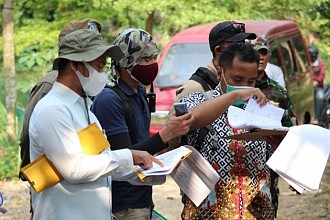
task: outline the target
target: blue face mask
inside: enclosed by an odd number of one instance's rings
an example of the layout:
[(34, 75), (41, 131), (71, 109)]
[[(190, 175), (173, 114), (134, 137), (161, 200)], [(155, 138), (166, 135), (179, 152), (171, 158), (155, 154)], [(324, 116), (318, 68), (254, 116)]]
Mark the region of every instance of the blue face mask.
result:
[[(240, 89), (245, 89), (252, 88), (254, 87), (244, 86), (234, 86), (230, 85), (226, 82), (226, 78), (225, 80), (223, 69), (222, 72), (222, 77), (226, 85), (226, 93), (228, 93), (232, 91)], [(237, 100), (233, 105), (237, 107), (241, 107), (245, 105), (245, 101), (243, 100)]]

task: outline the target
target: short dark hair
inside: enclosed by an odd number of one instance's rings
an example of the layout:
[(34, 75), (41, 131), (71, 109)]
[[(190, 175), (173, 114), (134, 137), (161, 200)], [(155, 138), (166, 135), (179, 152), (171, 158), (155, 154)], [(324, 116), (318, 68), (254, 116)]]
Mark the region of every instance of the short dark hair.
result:
[(236, 56), (240, 61), (251, 63), (257, 63), (258, 66), (259, 64), (260, 56), (258, 52), (250, 45), (249, 45), (242, 43), (233, 43), (224, 49), (220, 56), (219, 61), (219, 66), (224, 69), (231, 69), (232, 67), (233, 61)]
[(70, 60), (66, 59), (60, 59), (59, 64), (59, 68), (58, 69), (59, 73), (62, 73), (64, 71)]

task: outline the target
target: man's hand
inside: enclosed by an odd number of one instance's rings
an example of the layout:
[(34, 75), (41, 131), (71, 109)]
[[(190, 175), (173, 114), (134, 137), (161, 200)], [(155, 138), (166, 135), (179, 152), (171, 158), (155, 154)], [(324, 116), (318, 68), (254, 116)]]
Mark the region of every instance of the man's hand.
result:
[(153, 167), (153, 162), (161, 166), (163, 166), (163, 163), (151, 155), (147, 152), (146, 151), (134, 150), (130, 149), (131, 153), (132, 153), (133, 161), (134, 165), (138, 165), (142, 168), (144, 169), (148, 169)]
[(165, 125), (163, 128), (159, 133), (164, 143), (166, 143), (170, 140), (174, 138), (179, 137), (188, 133), (191, 125), (194, 119), (194, 118), (191, 112), (189, 112), (181, 116), (176, 116), (174, 112), (172, 112), (169, 116)]
[(259, 88), (247, 88), (249, 89), (244, 89), (232, 91), (233, 92), (237, 92), (238, 94), (238, 98), (237, 100), (241, 99), (242, 100), (247, 100), (251, 98), (254, 98), (260, 106), (262, 106), (266, 105), (268, 101), (266, 97), (263, 93)]

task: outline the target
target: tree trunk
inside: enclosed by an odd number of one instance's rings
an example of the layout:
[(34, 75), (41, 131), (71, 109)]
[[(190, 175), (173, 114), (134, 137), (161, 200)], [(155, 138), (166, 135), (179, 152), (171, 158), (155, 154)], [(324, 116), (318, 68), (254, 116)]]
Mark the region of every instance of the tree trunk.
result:
[(16, 92), (16, 80), (15, 69), (14, 46), (14, 31), (13, 10), (14, 0), (4, 0), (2, 9), (3, 33), (3, 71), (5, 75), (5, 90), (6, 100), (7, 120), (7, 124), (8, 140), (16, 140), (16, 116), (15, 112)]
[(152, 34), (153, 29), (154, 17), (155, 11), (152, 11), (152, 12), (148, 14), (148, 17), (146, 23), (146, 30), (151, 36)]

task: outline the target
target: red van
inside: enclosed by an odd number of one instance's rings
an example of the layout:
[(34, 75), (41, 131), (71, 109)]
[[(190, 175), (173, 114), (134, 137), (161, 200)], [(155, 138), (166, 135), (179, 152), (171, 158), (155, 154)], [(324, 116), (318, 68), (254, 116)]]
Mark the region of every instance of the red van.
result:
[[(314, 102), (311, 67), (306, 45), (297, 24), (292, 21), (282, 20), (244, 20), (239, 22), (245, 23), (246, 32), (254, 33), (267, 39), (269, 47), (271, 51), (271, 58), (270, 62), (281, 67), (283, 71), (287, 89), (297, 116), (299, 124), (305, 123), (309, 123), (314, 114)], [(156, 112), (152, 114), (151, 135), (159, 131), (165, 123), (168, 112), (172, 105), (175, 98), (175, 93), (176, 89), (189, 79), (191, 75), (200, 66), (204, 66), (213, 58), (209, 48), (208, 37), (210, 31), (218, 22), (212, 23), (191, 27), (176, 34), (168, 44), (163, 49), (159, 58), (159, 72), (154, 84), (156, 95)]]

